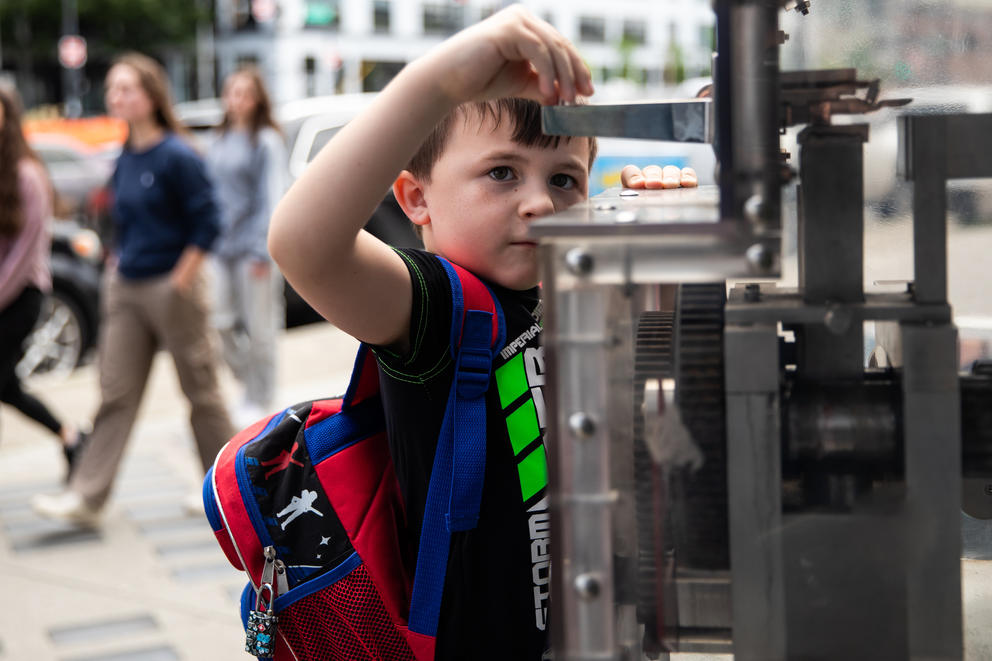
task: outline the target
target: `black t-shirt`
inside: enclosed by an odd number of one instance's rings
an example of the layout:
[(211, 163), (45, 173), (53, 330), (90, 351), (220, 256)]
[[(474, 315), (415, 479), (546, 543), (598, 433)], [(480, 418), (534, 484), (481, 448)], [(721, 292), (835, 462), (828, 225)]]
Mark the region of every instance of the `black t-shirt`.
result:
[[(516, 292), (488, 283), (502, 307), (506, 325), (506, 343), (496, 357), (486, 398), (487, 434), (486, 466), (478, 526), (471, 531), (453, 533), (440, 615), (436, 659), (441, 660), (484, 659), (540, 660), (548, 645), (546, 630), (550, 569), (546, 458), (543, 440), (546, 418), (542, 387), (544, 383), (544, 353), (538, 342), (541, 329), (541, 305), (537, 288)], [(407, 510), (412, 570), (418, 545), (435, 448), (453, 376), (449, 344), (452, 302), (449, 281), (443, 266), (432, 254), (415, 250), (402, 250), (413, 283), (413, 294), (409, 354), (401, 357), (380, 346), (377, 350), (382, 395), (392, 455)]]

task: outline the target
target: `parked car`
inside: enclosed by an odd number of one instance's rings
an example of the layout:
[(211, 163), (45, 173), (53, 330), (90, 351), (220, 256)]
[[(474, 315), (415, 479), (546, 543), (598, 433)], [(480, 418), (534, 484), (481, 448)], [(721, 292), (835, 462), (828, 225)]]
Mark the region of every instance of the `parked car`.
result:
[(126, 134), (126, 125), (119, 120), (104, 116), (77, 119), (47, 118), (26, 120), (24, 129), (29, 143), (44, 162), (56, 193), (56, 216), (62, 218), (75, 218), (84, 226), (96, 229), (100, 216), (105, 210), (99, 207), (99, 192), (104, 189), (112, 173), (115, 162)]
[(25, 342), (24, 353), (16, 368), (18, 374), (23, 380), (44, 373), (66, 374), (86, 359), (89, 351), (95, 346), (99, 321), (100, 280), (102, 268), (103, 250), (100, 240), (92, 230), (80, 226), (76, 221), (55, 219), (52, 225), (51, 267), (53, 286), (51, 294), (46, 297), (41, 316), (34, 330)]
[[(363, 93), (314, 97), (286, 103), (275, 108), (275, 115), (286, 136), (289, 156), (289, 171), (291, 178), (295, 181), (324, 145), (352, 118), (372, 101), (376, 93)], [(399, 247), (422, 246), (421, 242), (390, 191), (365, 225), (367, 230), (388, 244)], [(177, 116), (194, 134), (204, 147), (208, 146), (214, 129), (221, 121), (223, 112), (220, 100), (211, 99), (178, 104), (176, 108)], [(286, 283), (285, 287), (286, 307), (286, 326), (291, 327), (321, 320), (321, 316), (316, 312)]]

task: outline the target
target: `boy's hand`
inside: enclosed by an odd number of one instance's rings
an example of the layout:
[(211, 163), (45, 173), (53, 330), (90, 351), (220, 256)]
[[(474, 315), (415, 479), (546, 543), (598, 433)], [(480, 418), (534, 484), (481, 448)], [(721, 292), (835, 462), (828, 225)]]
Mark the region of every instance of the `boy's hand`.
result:
[(698, 183), (695, 170), (690, 167), (680, 169), (675, 166), (667, 166), (663, 168), (656, 165), (647, 166), (643, 170), (633, 165), (626, 165), (621, 172), (621, 183), (623, 187), (633, 189), (664, 189), (684, 187), (684, 188), (697, 187)]
[(441, 92), (456, 104), (510, 96), (527, 98), (552, 106), (560, 101), (574, 102), (577, 95), (590, 95), (594, 92), (589, 71), (573, 45), (549, 24), (518, 5), (513, 5), (462, 31), (446, 41), (424, 58), (434, 70)]

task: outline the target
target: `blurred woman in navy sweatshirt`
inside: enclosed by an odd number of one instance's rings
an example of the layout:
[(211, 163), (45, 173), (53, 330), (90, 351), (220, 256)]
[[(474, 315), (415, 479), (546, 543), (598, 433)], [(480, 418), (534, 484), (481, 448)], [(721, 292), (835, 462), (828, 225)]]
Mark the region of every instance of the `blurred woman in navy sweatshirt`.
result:
[(171, 354), (182, 389), (190, 405), (190, 420), (202, 464), (206, 471), (233, 430), (218, 386), (216, 357), (210, 333), (206, 285), (201, 267), (220, 230), (218, 210), (202, 159), (181, 136), (183, 130), (173, 114), (167, 77), (158, 62), (135, 52), (118, 58), (107, 74), (105, 90), (108, 113), (126, 121), (130, 132), (111, 181), (117, 241), (105, 284), (99, 350), (101, 400), (91, 435), (65, 492), (35, 497), (33, 506), (40, 515), (80, 525), (95, 526), (109, 495), (147, 383), (154, 354), (161, 347)]

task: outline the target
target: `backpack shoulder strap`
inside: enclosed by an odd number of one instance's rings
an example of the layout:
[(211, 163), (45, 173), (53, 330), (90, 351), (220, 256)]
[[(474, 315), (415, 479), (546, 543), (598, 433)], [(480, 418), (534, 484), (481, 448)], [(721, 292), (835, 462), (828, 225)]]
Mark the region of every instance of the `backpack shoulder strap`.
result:
[(477, 523), (486, 463), (486, 398), (494, 357), (505, 343), (505, 324), (501, 306), (487, 286), (467, 270), (438, 257), (447, 272), (452, 293), (452, 320), (450, 345), (455, 367), (455, 371), (430, 477), (411, 603), (409, 626), (413, 632), (435, 637), (448, 559), (451, 533), (473, 529)]

